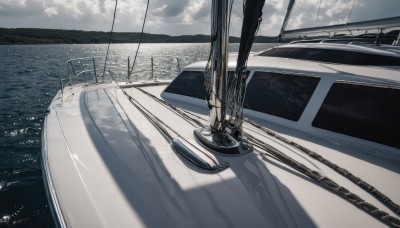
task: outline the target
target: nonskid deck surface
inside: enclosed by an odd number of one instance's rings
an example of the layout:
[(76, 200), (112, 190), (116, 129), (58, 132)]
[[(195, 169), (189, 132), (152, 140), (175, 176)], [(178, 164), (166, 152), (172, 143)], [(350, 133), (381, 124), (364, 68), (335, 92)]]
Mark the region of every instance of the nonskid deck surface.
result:
[[(232, 227), (291, 227), (384, 226), (380, 222), (297, 171), (282, 163), (272, 156), (264, 155), (258, 147), (251, 153), (239, 156), (226, 156), (214, 154), (217, 160), (231, 164), (229, 168), (216, 174), (207, 173), (190, 164), (175, 153), (169, 143), (155, 127), (129, 100), (115, 84), (75, 87), (65, 94), (62, 104), (56, 99), (47, 118), (48, 163), (52, 181), (63, 216), (68, 226), (83, 226), (90, 225), (120, 227), (145, 226), (169, 226), (190, 227), (209, 226)], [(381, 190), (395, 202), (400, 202), (400, 197), (396, 190), (400, 187), (399, 168), (396, 162), (375, 156), (363, 152), (363, 148), (356, 148), (332, 142), (301, 132), (278, 127), (273, 129), (293, 141), (315, 151)], [(252, 125), (245, 123), (244, 128), (246, 133), (274, 147), (302, 164), (331, 178), (341, 185), (379, 208), (395, 216), (391, 211), (373, 197), (331, 169), (301, 152), (293, 147), (266, 134)], [(125, 88), (125, 92), (132, 97), (167, 126), (169, 134), (177, 134), (196, 145), (193, 132), (197, 127), (185, 120), (170, 109), (136, 88)], [(140, 87), (158, 97), (164, 86)], [(204, 109), (200, 108), (195, 114), (204, 125), (208, 124)]]

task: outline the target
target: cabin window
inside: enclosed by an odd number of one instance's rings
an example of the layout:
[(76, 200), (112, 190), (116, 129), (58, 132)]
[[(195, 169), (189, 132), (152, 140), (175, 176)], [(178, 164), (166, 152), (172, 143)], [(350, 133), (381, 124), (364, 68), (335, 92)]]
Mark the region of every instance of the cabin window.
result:
[(172, 81), (165, 91), (165, 92), (177, 94), (192, 97), (201, 99), (205, 99), (206, 89), (204, 83), (204, 72), (200, 71), (184, 71), (178, 75), (176, 79)]
[(273, 72), (255, 72), (247, 87), (245, 99), (244, 108), (253, 110), (287, 119), (294, 121), (298, 121), (311, 97), (320, 79), (319, 77), (286, 74)]
[(400, 99), (400, 88), (360, 84), (349, 82), (335, 82), (332, 86), (317, 114), (311, 126), (323, 129), (367, 140), (394, 147), (400, 148), (400, 107), (399, 103)]
[(323, 62), (344, 64), (359, 65), (389, 66), (400, 66), (400, 58), (389, 56), (378, 55), (370, 53), (366, 53), (344, 50), (337, 50), (318, 48), (308, 48), (288, 47), (286, 48), (272, 48), (258, 55), (260, 56), (279, 57), (305, 60), (309, 60)]
[[(165, 92), (188, 96), (205, 100), (206, 92), (206, 88), (204, 84), (204, 72), (200, 71), (183, 71), (168, 87)], [(232, 84), (233, 76), (234, 72), (229, 70), (228, 77), (228, 88)], [(247, 71), (247, 77), (250, 73), (250, 71)]]

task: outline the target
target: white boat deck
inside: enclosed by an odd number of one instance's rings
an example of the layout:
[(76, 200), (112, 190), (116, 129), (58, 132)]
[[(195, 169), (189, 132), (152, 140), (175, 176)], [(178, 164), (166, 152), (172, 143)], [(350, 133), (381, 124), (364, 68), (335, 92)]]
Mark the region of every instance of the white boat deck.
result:
[[(216, 174), (207, 173), (186, 162), (173, 151), (169, 143), (128, 99), (115, 84), (79, 86), (64, 89), (63, 102), (58, 94), (52, 104), (44, 126), (45, 134), (44, 166), (56, 193), (53, 199), (58, 203), (62, 218), (68, 227), (274, 227), (381, 227), (385, 225), (304, 175), (269, 156), (263, 155), (257, 147), (252, 153), (239, 156), (214, 155), (218, 160), (229, 162), (230, 168)], [(268, 120), (261, 123), (293, 141), (318, 153), (374, 186), (391, 198), (396, 203), (400, 202), (400, 168), (399, 161), (365, 152), (369, 148), (331, 140), (285, 126), (267, 125)], [(372, 204), (398, 218), (395, 214), (373, 197), (331, 169), (294, 148), (262, 133), (259, 129), (245, 123), (244, 128), (246, 132), (278, 149), (294, 159), (330, 178)], [(125, 88), (126, 92), (162, 121), (191, 142), (196, 143), (192, 132), (196, 128), (164, 106), (135, 88)], [(204, 118), (208, 118), (204, 106), (181, 103), (181, 107), (186, 107)], [(140, 87), (158, 97), (165, 85)]]

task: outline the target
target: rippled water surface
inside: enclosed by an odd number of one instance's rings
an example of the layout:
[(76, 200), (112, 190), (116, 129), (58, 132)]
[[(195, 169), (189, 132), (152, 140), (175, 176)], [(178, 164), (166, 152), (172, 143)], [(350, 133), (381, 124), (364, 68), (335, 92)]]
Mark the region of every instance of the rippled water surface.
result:
[[(66, 60), (74, 58), (93, 56), (104, 56), (107, 46), (102, 44), (94, 45), (38, 45), (16, 46), (0, 46), (0, 179), (0, 227), (54, 227), (47, 200), (43, 183), (40, 158), (41, 138), (41, 127), (45, 111), (55, 94), (60, 88), (59, 78), (67, 78), (67, 71)], [(181, 66), (197, 61), (206, 59), (208, 55), (209, 44), (142, 44), (140, 51), (140, 57), (135, 65), (137, 70), (148, 66), (149, 57), (153, 55), (164, 55), (179, 56)], [(116, 44), (111, 46), (111, 55), (134, 56), (136, 44)], [(272, 44), (255, 44), (252, 51), (259, 51), (268, 48)], [(233, 44), (230, 51), (237, 51), (239, 45)], [(113, 62), (114, 57), (110, 57), (110, 63), (115, 65), (118, 61)], [(159, 63), (155, 63), (157, 67), (165, 67)], [(120, 67), (127, 70), (127, 63), (124, 65)], [(118, 80), (124, 79), (120, 73)], [(97, 66), (101, 69), (101, 65)]]

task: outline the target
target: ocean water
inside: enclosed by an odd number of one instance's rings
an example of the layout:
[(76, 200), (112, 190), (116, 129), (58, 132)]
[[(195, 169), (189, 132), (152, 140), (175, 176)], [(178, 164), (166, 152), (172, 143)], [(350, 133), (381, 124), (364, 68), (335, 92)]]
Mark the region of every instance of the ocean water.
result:
[[(66, 61), (70, 59), (91, 56), (105, 56), (107, 45), (101, 44), (92, 45), (32, 45), (0, 46), (0, 196), (0, 227), (54, 227), (53, 220), (50, 212), (44, 187), (41, 166), (41, 128), (45, 112), (54, 96), (60, 88), (60, 79), (68, 77)], [(139, 71), (148, 67), (150, 56), (162, 55), (179, 56), (181, 67), (193, 62), (206, 59), (209, 51), (209, 44), (142, 44), (135, 66), (135, 71)], [(138, 44), (112, 44), (110, 51), (109, 67), (117, 69), (117, 80), (125, 80), (122, 72), (128, 68), (126, 62), (121, 64), (118, 60), (122, 60), (114, 56), (131, 56), (131, 62)], [(269, 48), (273, 44), (254, 44), (252, 51), (260, 51)], [(229, 51), (237, 51), (239, 44), (232, 44)], [(167, 65), (162, 62), (155, 63), (156, 67), (161, 68)], [(147, 75), (138, 74), (137, 78), (146, 79)], [(173, 73), (169, 75), (162, 75), (159, 77), (173, 77)], [(99, 69), (103, 68), (100, 63)]]

